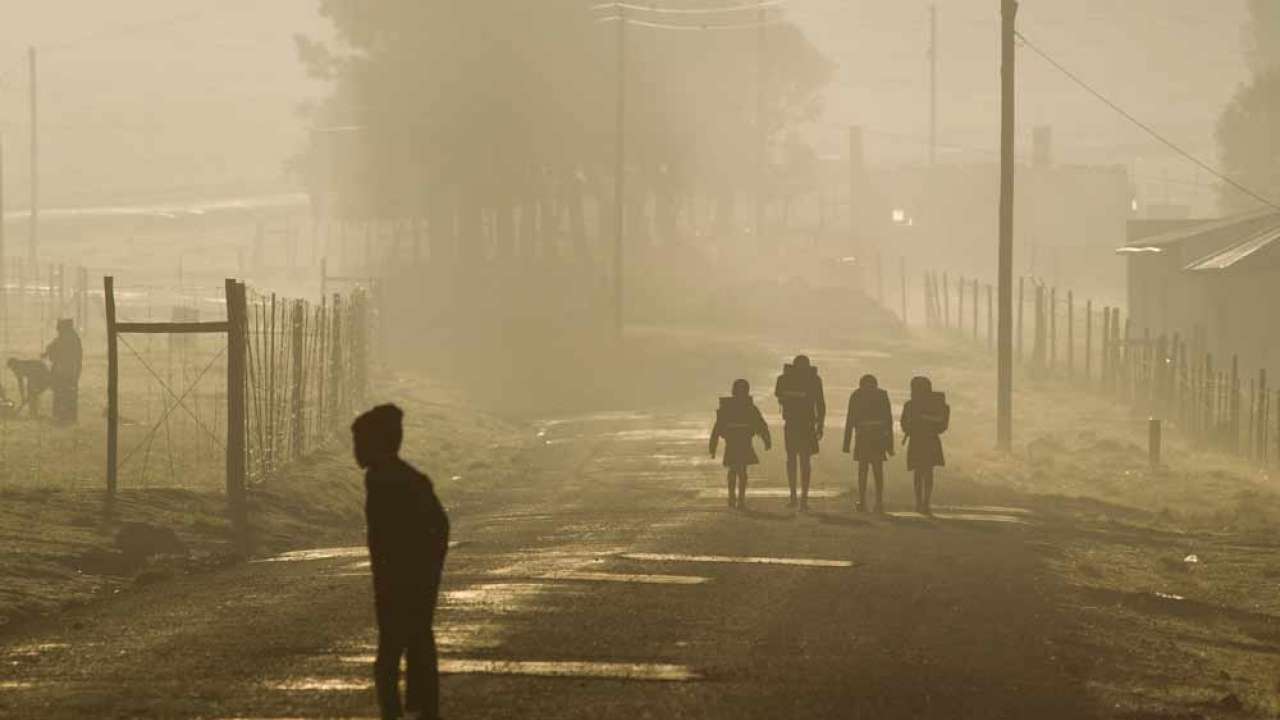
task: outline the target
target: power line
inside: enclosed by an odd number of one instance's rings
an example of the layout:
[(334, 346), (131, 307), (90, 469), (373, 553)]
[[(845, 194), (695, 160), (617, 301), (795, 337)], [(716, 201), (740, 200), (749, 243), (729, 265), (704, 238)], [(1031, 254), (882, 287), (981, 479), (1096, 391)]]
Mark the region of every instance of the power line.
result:
[(674, 8), (647, 6), (624, 3), (606, 3), (592, 6), (590, 10), (616, 9), (660, 14), (685, 15), (695, 15), (718, 14), (760, 10), (784, 5), (786, 0), (766, 0), (766, 1), (753, 4), (707, 8)]
[(629, 25), (660, 29), (693, 31), (714, 30), (733, 30), (759, 28), (784, 23), (782, 19), (774, 19), (762, 21), (735, 23), (727, 23), (687, 25), (664, 23), (642, 20), (619, 16), (612, 16), (598, 19), (596, 23), (623, 21)]
[(1137, 118), (1072, 72), (1032, 42), (1023, 33), (1015, 31), (1018, 38), (1025, 46), (1083, 89), (1149, 135), (1178, 154), (1236, 190), (1273, 209), (1280, 210), (1280, 205), (1231, 178), (1167, 138), (1150, 126)]

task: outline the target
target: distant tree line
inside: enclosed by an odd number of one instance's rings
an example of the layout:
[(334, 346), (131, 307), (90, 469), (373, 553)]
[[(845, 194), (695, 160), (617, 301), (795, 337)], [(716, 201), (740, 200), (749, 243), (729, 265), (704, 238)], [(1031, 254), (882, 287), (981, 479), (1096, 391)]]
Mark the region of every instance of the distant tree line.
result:
[[(1219, 120), (1218, 137), (1223, 164), (1229, 176), (1265, 197), (1280, 203), (1280, 3), (1275, 0), (1249, 0), (1250, 19), (1245, 32), (1246, 51), (1252, 78), (1240, 87)], [(1256, 201), (1228, 188), (1223, 190), (1222, 203), (1227, 210), (1246, 210), (1257, 206)]]
[[(547, 222), (547, 196), (564, 211), (574, 244), (585, 243), (584, 198), (592, 196), (597, 213), (609, 216), (614, 169), (618, 31), (615, 23), (599, 21), (618, 12), (592, 8), (587, 0), (378, 0), (319, 0), (319, 12), (333, 23), (333, 39), (298, 38), (299, 56), (313, 76), (330, 82), (331, 95), (303, 109), (317, 130), (311, 152), (299, 162), (312, 190), (340, 218), (429, 218), (434, 228), (450, 228), (458, 255), (514, 253)], [(777, 145), (790, 130), (819, 113), (820, 91), (832, 75), (832, 65), (773, 7), (765, 30), (665, 30), (634, 24), (627, 28), (627, 195), (658, 224), (670, 221), (682, 200), (696, 193), (726, 202), (750, 190), (761, 135)], [(757, 77), (763, 78), (763, 128), (757, 128)], [(469, 240), (483, 234), (493, 239), (486, 249)], [(481, 223), (490, 223), (490, 233), (478, 232)], [(763, 73), (756, 73), (763, 46)]]

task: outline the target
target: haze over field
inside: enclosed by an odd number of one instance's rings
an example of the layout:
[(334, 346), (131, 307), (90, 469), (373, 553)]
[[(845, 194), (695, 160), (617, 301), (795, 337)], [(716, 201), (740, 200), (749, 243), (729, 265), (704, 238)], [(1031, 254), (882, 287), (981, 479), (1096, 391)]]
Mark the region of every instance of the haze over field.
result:
[[(298, 105), (323, 93), (298, 63), (292, 37), (296, 34), (324, 37), (328, 29), (310, 0), (194, 2), (190, 0), (126, 0), (110, 3), (52, 0), (35, 3), (3, 0), (0, 13), (0, 126), (6, 149), (5, 182), (10, 210), (24, 206), (27, 189), (26, 46), (35, 43), (41, 50), (42, 190), (46, 206), (270, 193), (299, 187), (284, 167), (307, 139)], [(1245, 0), (1218, 1), (1209, 15), (1199, 0), (1061, 1), (1022, 2), (1019, 18), (1023, 32), (1127, 108), (1204, 158), (1216, 156), (1213, 132), (1218, 114), (1247, 74), (1242, 47)], [(870, 163), (922, 162), (926, 155), (928, 87), (928, 0), (790, 0), (786, 13), (837, 66), (822, 118), (805, 132), (823, 155), (843, 155), (846, 125), (864, 125)], [(1026, 52), (1020, 66), (1020, 146), (1026, 147), (1033, 124), (1054, 125), (1056, 160), (1067, 163), (1120, 163), (1134, 167), (1139, 193), (1156, 201), (1193, 202), (1202, 215), (1214, 209), (1210, 182)], [(943, 161), (994, 160), (998, 103), (998, 5), (990, 0), (954, 0), (939, 4), (939, 132)]]

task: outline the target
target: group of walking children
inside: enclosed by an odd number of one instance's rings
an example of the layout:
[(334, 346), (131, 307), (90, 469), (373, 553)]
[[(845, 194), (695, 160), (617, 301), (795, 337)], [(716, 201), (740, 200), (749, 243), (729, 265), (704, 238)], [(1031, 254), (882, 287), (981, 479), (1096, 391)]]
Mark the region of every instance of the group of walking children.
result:
[[(807, 356), (801, 355), (785, 366), (775, 385), (775, 395), (782, 409), (790, 505), (807, 510), (813, 455), (818, 453), (824, 429), (826, 408), (821, 377)], [(867, 512), (866, 494), (869, 475), (875, 479), (875, 512), (883, 513), (884, 463), (895, 454), (895, 434), (890, 397), (873, 375), (864, 375), (849, 399), (842, 451), (852, 454), (857, 467), (858, 495), (856, 509)], [(941, 436), (949, 427), (950, 410), (943, 393), (934, 391), (929, 378), (920, 376), (911, 379), (910, 398), (903, 404), (900, 423), (907, 451), (907, 469), (913, 473), (915, 511), (930, 516), (935, 468), (945, 464)], [(723, 464), (727, 468), (728, 506), (745, 508), (749, 466), (760, 463), (754, 448), (754, 437), (761, 436), (765, 450), (771, 449), (772, 440), (767, 423), (752, 399), (748, 382), (740, 378), (733, 383), (730, 397), (721, 398), (708, 448), (714, 459), (721, 439), (725, 441)]]

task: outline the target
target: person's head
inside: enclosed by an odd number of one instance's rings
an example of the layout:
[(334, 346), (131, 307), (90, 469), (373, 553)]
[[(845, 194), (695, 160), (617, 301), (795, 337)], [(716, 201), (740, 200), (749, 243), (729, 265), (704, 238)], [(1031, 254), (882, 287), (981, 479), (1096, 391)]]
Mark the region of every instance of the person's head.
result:
[(383, 404), (375, 407), (357, 417), (352, 426), (354, 456), (357, 463), (361, 468), (375, 467), (396, 458), (401, 446), (403, 435), (403, 411), (393, 404)]
[(876, 376), (869, 374), (864, 374), (859, 381), (859, 388), (869, 390), (878, 388), (878, 382)]
[(932, 392), (932, 386), (931, 381), (928, 377), (922, 376), (916, 376), (911, 380), (910, 387), (912, 398), (921, 398), (926, 396)]
[(744, 398), (749, 397), (750, 391), (750, 387), (748, 381), (744, 379), (738, 379), (733, 382), (731, 394), (736, 398)]
[(18, 362), (16, 358), (9, 358), (6, 362), (7, 367), (11, 369), (16, 369)]
[(810, 359), (805, 355), (797, 355), (792, 364), (795, 369), (800, 370), (808, 370), (811, 366)]
[(72, 318), (62, 318), (57, 321), (56, 329), (59, 334), (66, 334), (74, 331), (74, 326)]

